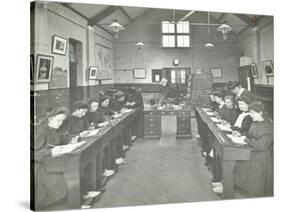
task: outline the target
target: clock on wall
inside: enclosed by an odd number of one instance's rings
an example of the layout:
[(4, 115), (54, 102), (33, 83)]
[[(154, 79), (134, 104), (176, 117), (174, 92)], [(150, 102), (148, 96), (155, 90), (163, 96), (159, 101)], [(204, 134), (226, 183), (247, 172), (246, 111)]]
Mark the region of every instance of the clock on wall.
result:
[(176, 66), (178, 66), (180, 64), (180, 60), (178, 59), (174, 59), (173, 61), (173, 65)]

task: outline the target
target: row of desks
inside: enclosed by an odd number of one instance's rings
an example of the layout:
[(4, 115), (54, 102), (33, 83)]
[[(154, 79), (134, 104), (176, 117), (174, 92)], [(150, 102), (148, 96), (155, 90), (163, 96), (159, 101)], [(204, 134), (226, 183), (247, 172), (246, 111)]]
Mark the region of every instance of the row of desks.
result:
[[(138, 111), (134, 110), (125, 114), (120, 118), (113, 121), (112, 125), (100, 129), (97, 135), (92, 137), (83, 138), (84, 144), (70, 153), (64, 154), (59, 156), (46, 158), (44, 162), (48, 172), (51, 173), (63, 173), (67, 186), (67, 200), (68, 208), (80, 208), (83, 194), (83, 188), (87, 188), (89, 190), (102, 190), (106, 179), (102, 174), (105, 169), (111, 169), (116, 170), (115, 158), (125, 155), (124, 154), (123, 145), (129, 145), (132, 134), (135, 130), (134, 129)], [(85, 173), (88, 175), (87, 180), (80, 180), (83, 178)]]
[[(249, 160), (251, 151), (251, 147), (247, 145), (239, 145), (234, 143), (230, 138), (226, 136), (227, 133), (220, 130), (216, 124), (212, 121), (205, 111), (201, 108), (195, 108), (195, 113), (198, 125), (198, 131), (201, 139), (203, 143), (203, 151), (209, 153), (213, 147), (213, 153), (214, 159), (213, 163), (214, 169), (214, 176), (218, 176), (217, 170), (221, 170), (223, 187), (223, 198), (234, 198), (234, 181), (233, 174), (236, 161), (242, 161)], [(217, 167), (220, 166), (220, 168)]]

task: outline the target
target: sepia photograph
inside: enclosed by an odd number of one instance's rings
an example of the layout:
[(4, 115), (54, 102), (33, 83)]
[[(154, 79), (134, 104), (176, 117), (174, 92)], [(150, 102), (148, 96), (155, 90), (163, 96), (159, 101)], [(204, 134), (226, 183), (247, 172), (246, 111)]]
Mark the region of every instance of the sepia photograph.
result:
[(53, 56), (43, 55), (41, 54), (37, 54), (36, 69), (36, 82), (50, 82), (52, 70), (53, 68)]
[(90, 3), (40, 1), (30, 2), (30, 30), (31, 34), (30, 79), (34, 86), (30, 87), (31, 138), (30, 167), (30, 209), (36, 211), (113, 208), (120, 207), (202, 202), (215, 202), (219, 205), (229, 200), (240, 200), (249, 201), (254, 198), (274, 198), (274, 164), (274, 70), (274, 16), (270, 14), (229, 12), (225, 10), (202, 10), (186, 5), (180, 9), (125, 5), (96, 4), (94, 0)]

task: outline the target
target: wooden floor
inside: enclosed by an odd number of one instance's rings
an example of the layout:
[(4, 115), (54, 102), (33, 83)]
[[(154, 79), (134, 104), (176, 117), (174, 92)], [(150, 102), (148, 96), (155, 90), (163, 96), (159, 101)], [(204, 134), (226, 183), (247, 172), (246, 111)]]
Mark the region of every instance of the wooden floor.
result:
[[(109, 180), (106, 186), (106, 190), (99, 201), (95, 203), (93, 207), (97, 208), (102, 207), (114, 207), (125, 206), (157, 204), (217, 200), (221, 199), (212, 191), (210, 183), (212, 177), (204, 164), (205, 160), (201, 157), (199, 141), (196, 139), (184, 139), (176, 140), (175, 135), (175, 127), (172, 127), (173, 117), (165, 117), (162, 123), (162, 129), (165, 133), (160, 140), (146, 139), (137, 141), (131, 149), (127, 152), (126, 159), (128, 163), (121, 166), (115, 176)], [(196, 124), (193, 119), (192, 129), (196, 129)]]

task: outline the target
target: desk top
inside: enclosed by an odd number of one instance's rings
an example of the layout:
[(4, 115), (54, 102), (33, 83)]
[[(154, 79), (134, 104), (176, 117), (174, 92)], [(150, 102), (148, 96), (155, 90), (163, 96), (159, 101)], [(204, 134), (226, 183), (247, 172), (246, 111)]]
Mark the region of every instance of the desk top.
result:
[(195, 109), (198, 113), (203, 121), (207, 124), (209, 128), (213, 133), (216, 138), (221, 145), (226, 146), (237, 148), (245, 149), (249, 150), (253, 149), (250, 146), (246, 145), (237, 144), (232, 141), (227, 135), (227, 133), (220, 130), (216, 124), (211, 120), (210, 116), (208, 116), (206, 112), (201, 108), (196, 107)]

